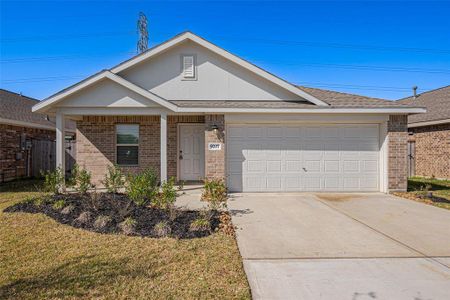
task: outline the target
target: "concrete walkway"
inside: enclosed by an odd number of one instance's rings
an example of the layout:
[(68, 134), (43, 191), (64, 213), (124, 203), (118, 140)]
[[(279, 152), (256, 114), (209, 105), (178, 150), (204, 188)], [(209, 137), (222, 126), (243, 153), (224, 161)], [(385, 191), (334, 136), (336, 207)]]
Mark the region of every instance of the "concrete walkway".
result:
[(233, 194), (228, 206), (237, 229), (237, 241), (244, 261), (244, 265), (255, 299), (450, 299), (450, 211), (383, 194), (324, 194), (301, 193), (295, 194)]

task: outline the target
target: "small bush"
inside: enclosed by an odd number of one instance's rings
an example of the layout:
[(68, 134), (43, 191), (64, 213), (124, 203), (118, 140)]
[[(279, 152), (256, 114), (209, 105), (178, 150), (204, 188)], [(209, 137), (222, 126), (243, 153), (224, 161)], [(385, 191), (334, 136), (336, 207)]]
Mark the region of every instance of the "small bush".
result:
[(75, 223), (77, 223), (83, 225), (84, 225), (90, 222), (92, 218), (92, 214), (90, 212), (86, 211), (84, 212), (82, 212), (76, 220), (75, 218)]
[(39, 207), (48, 203), (51, 202), (52, 199), (50, 197), (46, 196), (38, 196), (38, 197), (27, 199), (31, 202), (36, 206)]
[(94, 186), (91, 182), (91, 173), (84, 169), (80, 169), (82, 170), (77, 171), (76, 181), (76, 185), (75, 189), (79, 192), (83, 194), (86, 194), (88, 190), (94, 187)]
[(105, 178), (103, 182), (102, 182), (109, 193), (114, 193), (114, 194), (118, 193), (120, 189), (124, 187), (125, 183), (125, 179), (123, 174), (120, 169), (116, 165), (110, 166), (112, 165), (108, 166), (108, 172), (105, 176)]
[(201, 196), (201, 200), (207, 201), (211, 209), (215, 210), (226, 207), (227, 193), (226, 187), (223, 179), (211, 178), (213, 179), (204, 179), (204, 189)]
[(61, 168), (58, 168), (53, 171), (41, 172), (41, 174), (44, 178), (44, 191), (49, 192), (56, 194), (59, 194), (62, 190), (64, 186), (64, 174), (62, 174), (62, 172)]
[(112, 220), (111, 216), (101, 215), (97, 217), (94, 223), (94, 228), (98, 229), (100, 230), (105, 228), (109, 225)]
[(52, 206), (54, 210), (60, 210), (64, 208), (65, 204), (66, 204), (64, 199), (60, 199), (60, 200), (55, 201)]
[(152, 204), (156, 207), (162, 209), (167, 210), (171, 209), (173, 207), (176, 200), (177, 194), (176, 190), (174, 186), (175, 182), (175, 178), (171, 177), (167, 182), (163, 182), (161, 187), (161, 191), (157, 197), (156, 196), (152, 202)]
[(134, 233), (136, 225), (137, 225), (137, 221), (130, 217), (127, 217), (123, 222), (119, 224), (119, 226), (123, 232), (124, 233), (127, 235), (130, 235)]
[(66, 186), (68, 187), (72, 187), (76, 186), (77, 182), (78, 172), (79, 174), (79, 168), (78, 164), (74, 164), (73, 168), (71, 169), (71, 173), (70, 177), (66, 181)]
[(75, 208), (75, 206), (73, 205), (69, 205), (65, 207), (61, 210), (61, 213), (65, 215), (69, 215)]
[(153, 231), (156, 237), (165, 237), (169, 236), (171, 232), (171, 228), (168, 222), (166, 221), (161, 221), (154, 226)]
[(141, 173), (134, 175), (128, 175), (128, 182), (126, 188), (126, 192), (128, 196), (136, 205), (140, 206), (144, 206), (150, 201), (152, 201), (157, 194), (158, 190), (157, 184), (158, 180), (156, 173), (153, 169), (149, 169)]
[(190, 230), (193, 231), (208, 231), (211, 229), (211, 225), (209, 220), (206, 218), (204, 217), (200, 217), (196, 219), (190, 224)]
[(180, 180), (178, 183), (178, 190), (179, 192), (183, 192), (184, 193), (183, 191), (185, 183), (185, 182), (184, 180)]

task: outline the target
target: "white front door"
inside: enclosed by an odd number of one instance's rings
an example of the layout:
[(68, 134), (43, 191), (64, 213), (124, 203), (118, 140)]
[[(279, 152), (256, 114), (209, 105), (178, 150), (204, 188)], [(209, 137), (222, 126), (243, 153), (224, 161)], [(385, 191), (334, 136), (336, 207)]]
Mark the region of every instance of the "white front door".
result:
[(204, 176), (204, 153), (205, 149), (204, 140), (204, 136), (205, 124), (179, 124), (179, 147), (178, 160), (180, 168), (179, 169), (179, 180), (201, 180)]

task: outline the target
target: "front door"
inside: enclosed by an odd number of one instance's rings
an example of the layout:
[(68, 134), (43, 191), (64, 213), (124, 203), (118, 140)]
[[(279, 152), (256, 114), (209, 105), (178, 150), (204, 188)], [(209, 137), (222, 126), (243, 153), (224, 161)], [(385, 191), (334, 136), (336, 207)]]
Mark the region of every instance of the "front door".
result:
[(204, 153), (205, 149), (204, 140), (204, 136), (205, 124), (179, 124), (179, 147), (178, 160), (180, 168), (179, 170), (180, 180), (192, 181), (193, 180), (202, 180), (204, 176)]

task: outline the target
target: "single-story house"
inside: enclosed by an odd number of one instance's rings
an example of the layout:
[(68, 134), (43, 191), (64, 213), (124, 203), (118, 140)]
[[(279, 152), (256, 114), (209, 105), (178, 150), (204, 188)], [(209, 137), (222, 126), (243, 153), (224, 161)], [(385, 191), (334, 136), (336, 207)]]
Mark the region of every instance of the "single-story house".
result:
[(65, 119), (77, 120), (77, 163), (90, 171), (96, 184), (102, 180), (109, 164), (117, 164), (130, 172), (150, 167), (157, 169), (163, 182), (172, 176), (184, 181), (198, 180), (205, 177), (224, 177), (231, 192), (302, 191), (383, 191), (405, 190), (407, 183), (407, 115), (426, 112), (424, 108), (405, 105), (397, 102), (297, 86), (278, 77), (190, 32), (185, 32), (110, 69), (101, 71), (35, 105), (32, 111), (56, 116), (57, 134), (57, 164), (64, 166), (62, 141)]
[[(33, 159), (31, 149), (32, 145), (32, 141), (38, 140), (45, 141), (55, 141), (55, 125), (54, 118), (40, 114), (32, 112), (32, 107), (40, 101), (38, 100), (15, 93), (4, 89), (0, 89), (0, 182), (5, 182), (20, 178), (32, 176), (32, 165)], [(75, 133), (75, 122), (68, 122), (67, 127), (67, 132)]]
[(398, 101), (400, 103), (408, 105), (425, 107), (428, 111), (424, 114), (408, 115), (409, 146), (410, 156), (410, 171), (412, 175), (450, 179), (450, 85), (440, 88), (412, 96)]

